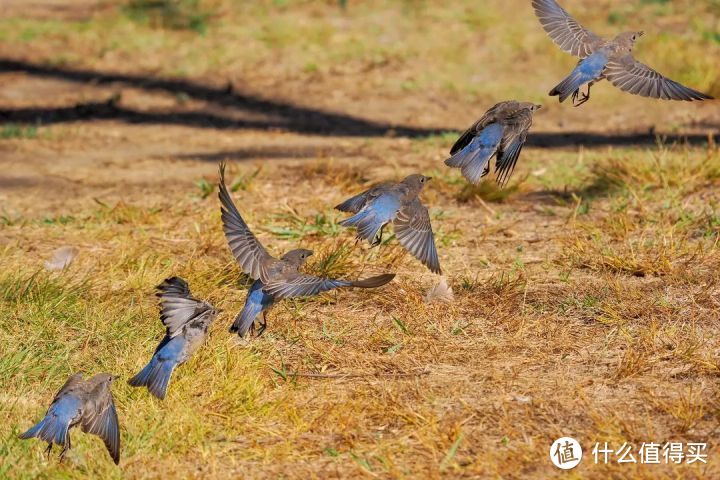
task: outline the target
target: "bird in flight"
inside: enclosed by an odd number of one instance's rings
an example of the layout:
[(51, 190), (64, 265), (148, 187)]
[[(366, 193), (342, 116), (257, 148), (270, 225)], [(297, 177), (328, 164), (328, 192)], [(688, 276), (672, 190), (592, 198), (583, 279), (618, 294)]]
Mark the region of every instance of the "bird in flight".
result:
[[(621, 33), (611, 40), (606, 40), (583, 27), (562, 8), (555, 0), (533, 0), (532, 3), (537, 17), (550, 38), (563, 50), (580, 58), (576, 67), (567, 77), (549, 92), (549, 96), (558, 96), (561, 103), (570, 95), (575, 106), (579, 106), (588, 101), (590, 97), (590, 86), (605, 78), (620, 90), (641, 96), (669, 100), (682, 100), (687, 101), (713, 99), (713, 97), (685, 86), (666, 77), (634, 58), (632, 52), (635, 42), (645, 33), (641, 31)], [(587, 92), (579, 93), (582, 87), (587, 87)]]
[(445, 160), (445, 164), (453, 168), (460, 168), (463, 175), (470, 183), (477, 184), (490, 170), (489, 160), (494, 156), (496, 157), (495, 167), (497, 183), (502, 187), (506, 184), (514, 169), (532, 123), (533, 115), (541, 106), (530, 102), (504, 101), (493, 106), (485, 114), (463, 133), (450, 150), (451, 157)]
[(231, 198), (224, 181), (225, 163), (220, 164), (219, 198), (221, 203), (221, 216), (224, 232), (231, 251), (243, 271), (255, 280), (249, 291), (243, 308), (232, 324), (230, 331), (244, 337), (249, 330), (254, 328), (255, 319), (262, 313), (263, 318), (257, 335), (262, 334), (267, 325), (266, 312), (275, 302), (284, 298), (311, 296), (337, 288), (351, 287), (364, 288), (375, 288), (388, 284), (396, 274), (384, 274), (361, 280), (344, 280), (313, 276), (299, 270), (313, 252), (306, 249), (291, 250), (278, 259), (270, 255), (248, 227)]
[(165, 398), (171, 375), (176, 367), (185, 362), (201, 347), (207, 336), (208, 329), (220, 311), (208, 303), (194, 298), (191, 294), (187, 283), (184, 279), (177, 277), (170, 277), (157, 287), (161, 311), (160, 318), (166, 328), (166, 335), (157, 347), (151, 360), (139, 373), (129, 380), (130, 385), (136, 387), (146, 386), (151, 394), (160, 399)]
[(434, 273), (440, 274), (441, 271), (428, 210), (420, 201), (418, 197), (423, 187), (430, 178), (419, 174), (413, 174), (398, 183), (389, 182), (378, 185), (343, 202), (334, 208), (341, 211), (355, 214), (339, 223), (343, 226), (357, 227), (357, 238), (369, 241), (372, 246), (381, 244), (383, 229), (388, 223), (393, 222), (395, 234), (401, 245)]
[(118, 418), (110, 386), (116, 377), (106, 373), (97, 374), (85, 381), (81, 373), (76, 373), (69, 378), (55, 396), (44, 418), (34, 426), (19, 436), (20, 439), (38, 438), (48, 443), (47, 454), (50, 455), (54, 443), (63, 447), (60, 456), (61, 462), (71, 445), (69, 430), (78, 425), (83, 432), (94, 434), (102, 439), (115, 464), (120, 462), (120, 435)]

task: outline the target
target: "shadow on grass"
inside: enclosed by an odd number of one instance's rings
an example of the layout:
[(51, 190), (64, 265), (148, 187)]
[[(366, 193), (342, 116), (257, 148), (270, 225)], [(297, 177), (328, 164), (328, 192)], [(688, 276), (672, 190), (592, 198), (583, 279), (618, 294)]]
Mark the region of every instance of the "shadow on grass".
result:
[(239, 161), (243, 160), (266, 159), (298, 159), (332, 157), (347, 157), (352, 156), (355, 149), (329, 146), (300, 146), (296, 145), (276, 146), (264, 146), (252, 147), (239, 149), (221, 150), (210, 152), (202, 152), (177, 155), (175, 158), (196, 160), (212, 162), (218, 162), (222, 160), (230, 160)]
[[(90, 102), (64, 107), (0, 108), (0, 122), (51, 124), (65, 122), (103, 120), (113, 120), (136, 124), (157, 124), (182, 125), (199, 128), (278, 130), (313, 135), (375, 137), (379, 136), (426, 137), (447, 132), (448, 128), (425, 128), (374, 121), (344, 113), (332, 112), (259, 97), (238, 92), (229, 84), (225, 87), (212, 86), (184, 79), (157, 78), (143, 75), (111, 73), (38, 64), (25, 61), (0, 58), (0, 72), (23, 72), (28, 75), (82, 83), (89, 85), (128, 86), (144, 90), (174, 94), (205, 102), (224, 109), (233, 108), (241, 117), (244, 113), (248, 119), (230, 117), (208, 111), (178, 112), (167, 111), (157, 112), (137, 110), (120, 105), (116, 98), (103, 102)], [(531, 132), (527, 145), (543, 148), (614, 145), (655, 145), (657, 140), (654, 132), (619, 134), (604, 134), (574, 131), (570, 132)], [(709, 136), (702, 134), (667, 136), (665, 142), (679, 141), (691, 144), (705, 144)]]

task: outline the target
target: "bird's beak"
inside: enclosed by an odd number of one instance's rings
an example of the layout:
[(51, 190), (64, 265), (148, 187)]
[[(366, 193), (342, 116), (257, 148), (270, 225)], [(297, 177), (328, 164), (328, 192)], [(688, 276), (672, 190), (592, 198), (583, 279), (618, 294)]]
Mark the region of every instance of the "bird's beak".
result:
[(542, 105), (535, 105), (535, 109), (538, 110), (542, 108)]
[(111, 380), (114, 381), (119, 379), (121, 377), (118, 375), (111, 375)]
[(216, 314), (219, 314), (223, 312), (225, 310), (216, 308), (215, 310)]
[(309, 252), (308, 255), (308, 257), (314, 255), (314, 252)]
[(432, 180), (432, 177), (425, 177), (425, 179), (429, 181), (430, 180)]
[(643, 36), (645, 32), (643, 31), (642, 31), (638, 32), (638, 34), (639, 36)]

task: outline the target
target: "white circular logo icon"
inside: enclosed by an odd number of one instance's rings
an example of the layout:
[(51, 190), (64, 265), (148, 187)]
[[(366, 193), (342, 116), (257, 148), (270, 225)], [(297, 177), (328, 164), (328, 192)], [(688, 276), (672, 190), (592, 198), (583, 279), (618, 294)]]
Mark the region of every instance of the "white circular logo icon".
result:
[(561, 469), (571, 469), (578, 465), (582, 458), (582, 449), (580, 443), (576, 440), (570, 437), (561, 437), (554, 441), (550, 449), (550, 459), (555, 466)]

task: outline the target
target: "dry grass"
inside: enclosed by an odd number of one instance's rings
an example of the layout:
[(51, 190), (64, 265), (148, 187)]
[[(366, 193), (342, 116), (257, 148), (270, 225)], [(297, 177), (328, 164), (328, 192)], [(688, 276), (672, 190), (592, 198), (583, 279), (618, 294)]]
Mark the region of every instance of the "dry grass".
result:
[[(268, 203), (262, 194), (287, 195), (280, 164), (266, 166), (247, 189), (234, 193), (254, 230), (276, 253), (301, 244), (317, 251), (309, 270), (347, 276), (394, 270), (401, 274), (392, 285), (377, 291), (341, 291), (312, 299), (283, 302), (272, 311), (267, 335), (250, 343), (239, 342), (224, 331), (241, 304), (248, 281), (240, 275), (224, 244), (214, 194), (202, 201), (178, 186), (158, 205), (139, 200), (67, 210), (64, 222), (44, 222), (30, 211), (20, 222), (4, 227), (3, 274), (0, 280), (3, 355), (1, 361), (4, 475), (20, 478), (33, 475), (154, 477), (163, 474), (182, 476), (414, 476), (545, 476), (551, 474), (546, 451), (552, 438), (570, 433), (590, 448), (593, 441), (716, 441), (717, 388), (718, 253), (715, 202), (717, 151), (664, 147), (603, 154), (590, 163), (577, 193), (611, 175), (614, 187), (593, 200), (588, 212), (580, 213), (572, 200), (554, 207), (558, 214), (547, 218), (527, 209), (529, 196), (546, 190), (531, 177), (502, 203), (493, 203), (495, 225), (479, 230), (452, 227), (455, 217), (473, 224), (487, 213), (476, 203), (455, 203), (451, 189), (441, 181), (426, 192), (446, 213), (435, 220), (436, 230), (456, 232), (452, 240), (441, 247), (442, 262), (456, 295), (454, 304), (425, 304), (422, 298), (434, 279), (391, 241), (378, 250), (353, 242), (351, 233), (337, 228), (332, 205), (345, 196), (349, 178), (358, 179), (356, 167), (321, 158), (299, 167), (310, 180), (295, 193), (306, 207)], [(75, 448), (65, 464), (44, 461), (41, 444), (15, 440), (15, 436), (41, 414), (49, 398), (70, 372), (108, 370), (127, 378), (144, 364), (161, 332), (151, 287), (173, 273), (187, 278), (196, 293), (229, 312), (214, 325), (209, 343), (175, 375), (168, 399), (161, 403), (119, 382), (115, 390), (123, 427), (123, 460), (120, 471), (98, 453), (103, 447), (94, 439), (75, 434)], [(40, 265), (54, 247), (67, 244), (81, 247), (79, 259), (64, 273), (46, 273)], [(653, 472), (637, 467), (581, 465), (579, 474), (601, 477), (607, 473), (646, 476)], [(553, 238), (528, 241), (524, 235), (549, 218), (563, 242), (556, 248)], [(676, 474), (706, 476), (715, 470), (683, 465)], [(255, 172), (255, 166), (231, 167), (230, 178)], [(201, 166), (211, 180), (214, 164)], [(317, 172), (326, 172), (331, 181), (319, 181)], [(363, 175), (370, 182), (379, 180), (372, 171)], [(420, 169), (426, 152), (416, 151)], [(544, 158), (552, 152), (529, 152)]]

